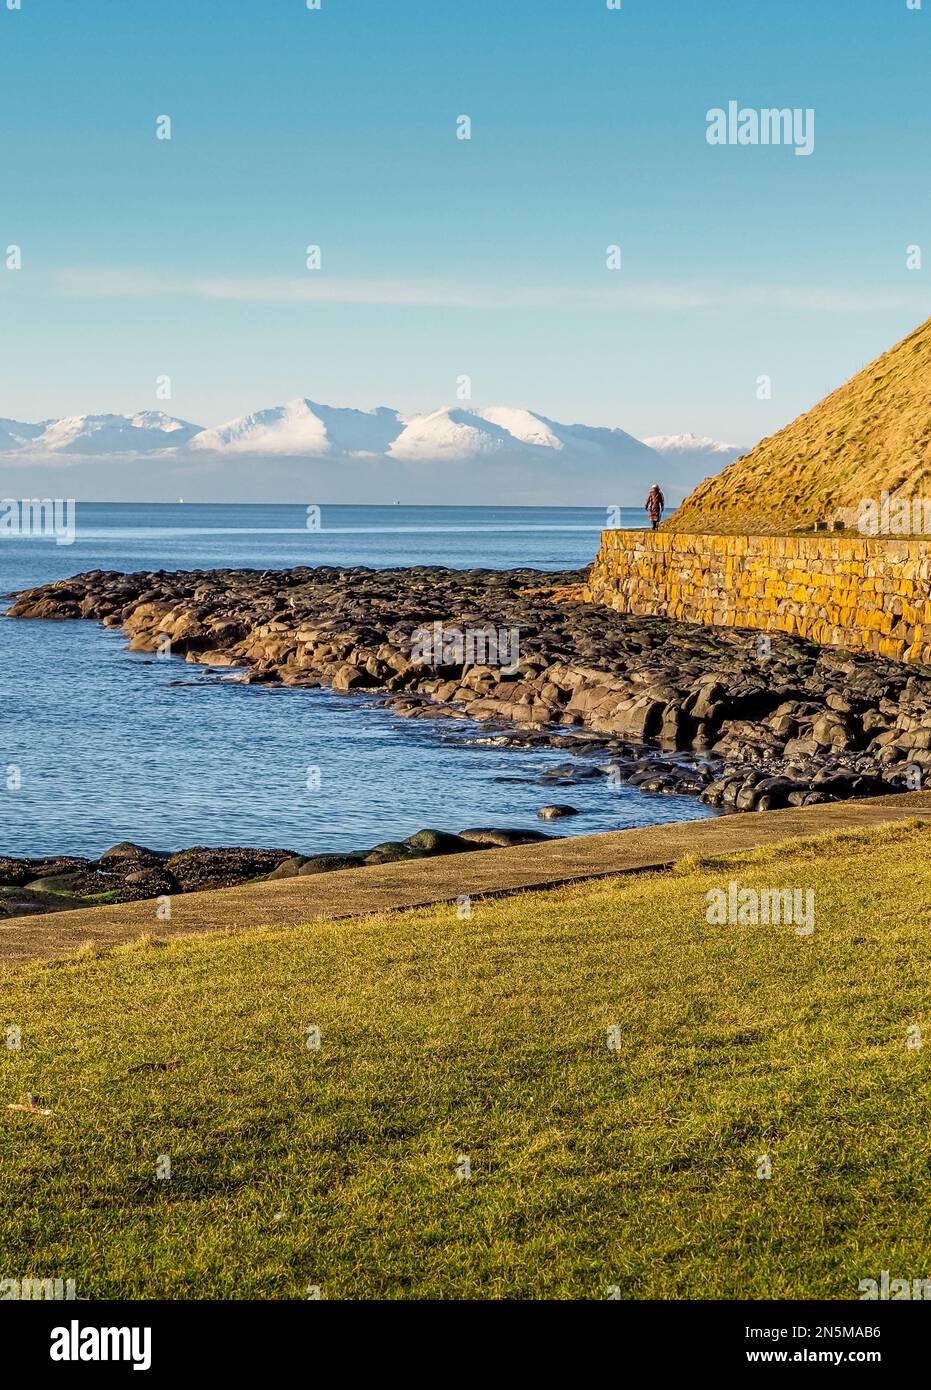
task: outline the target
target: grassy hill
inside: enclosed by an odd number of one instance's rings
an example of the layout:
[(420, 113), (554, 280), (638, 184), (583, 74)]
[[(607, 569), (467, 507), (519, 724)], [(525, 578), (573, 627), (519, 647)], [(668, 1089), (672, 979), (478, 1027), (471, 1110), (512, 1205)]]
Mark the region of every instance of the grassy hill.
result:
[[(605, 1298), (613, 1286), (626, 1298), (856, 1298), (860, 1278), (930, 1276), (927, 1215), (931, 1189), (931, 1047), (908, 1048), (908, 1029), (928, 1027), (928, 906), (931, 896), (931, 825), (913, 823), (715, 860), (685, 862), (678, 870), (476, 903), (471, 920), (458, 920), (453, 907), (149, 944), (11, 973), (4, 979), (5, 1021), (21, 1028), (22, 1049), (0, 1048), (0, 1232), (6, 1277), (74, 1277), (79, 1297), (302, 1298), (316, 1285), (324, 1298)], [(808, 937), (787, 926), (709, 926), (706, 892), (734, 878), (743, 886), (815, 888), (816, 927)], [(50, 1115), (10, 1109), (32, 1091)], [(310, 1025), (321, 1029), (319, 1049), (307, 1046)]]
[(774, 533), (810, 527), (840, 511), (849, 512), (848, 525), (863, 498), (880, 498), (883, 491), (911, 498), (931, 497), (931, 319), (808, 412), (694, 490), (663, 529)]

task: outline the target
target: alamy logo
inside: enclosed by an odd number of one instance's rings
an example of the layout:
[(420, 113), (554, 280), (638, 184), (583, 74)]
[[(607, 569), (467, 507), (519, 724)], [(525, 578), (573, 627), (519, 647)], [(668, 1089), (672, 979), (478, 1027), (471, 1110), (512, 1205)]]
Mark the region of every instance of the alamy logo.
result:
[(57, 545), (72, 545), (76, 538), (75, 499), (46, 498), (21, 499), (2, 498), (0, 502), (0, 539), (53, 539)]
[(75, 1279), (49, 1278), (9, 1278), (0, 1280), (0, 1301), (56, 1301), (73, 1300), (77, 1297)]
[(891, 497), (887, 491), (883, 491), (878, 498), (865, 498), (860, 501), (857, 514), (857, 528), (864, 536), (925, 534), (931, 532), (931, 499), (918, 497)]
[(917, 1279), (898, 1278), (890, 1279), (890, 1271), (883, 1270), (878, 1281), (871, 1278), (861, 1279), (858, 1284), (861, 1301), (882, 1301), (931, 1300), (931, 1278)]
[(492, 626), (462, 629), (444, 626), (440, 621), (429, 627), (417, 628), (412, 635), (411, 663), (441, 667), (471, 665), (500, 667), (504, 674), (514, 674), (519, 668), (519, 630), (515, 628), (496, 628)]
[(63, 1362), (90, 1361), (123, 1361), (132, 1362), (134, 1370), (148, 1370), (151, 1366), (151, 1327), (106, 1327), (82, 1326), (75, 1318), (68, 1326), (59, 1326), (52, 1329), (51, 1336), (50, 1359)]
[(772, 145), (792, 146), (797, 157), (813, 154), (815, 142), (815, 110), (810, 108), (740, 108), (736, 100), (731, 100), (726, 108), (712, 108), (706, 114), (706, 140), (709, 145), (765, 146)]
[(712, 925), (794, 925), (798, 935), (809, 935), (814, 931), (815, 911), (815, 896), (813, 888), (774, 888), (766, 889), (742, 888), (734, 881), (730, 881), (726, 890), (722, 888), (710, 888), (706, 895), (706, 921)]

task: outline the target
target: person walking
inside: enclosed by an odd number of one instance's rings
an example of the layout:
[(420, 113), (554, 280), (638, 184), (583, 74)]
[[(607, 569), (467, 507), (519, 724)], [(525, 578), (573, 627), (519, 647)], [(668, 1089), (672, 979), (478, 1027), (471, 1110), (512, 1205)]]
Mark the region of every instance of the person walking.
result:
[(645, 509), (650, 520), (653, 531), (656, 531), (660, 522), (665, 505), (664, 495), (658, 483), (654, 483), (646, 500)]

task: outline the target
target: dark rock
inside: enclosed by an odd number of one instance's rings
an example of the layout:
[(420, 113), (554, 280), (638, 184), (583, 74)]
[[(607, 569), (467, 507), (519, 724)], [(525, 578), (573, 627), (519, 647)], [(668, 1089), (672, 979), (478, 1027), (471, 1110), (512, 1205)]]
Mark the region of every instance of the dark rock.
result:
[(459, 838), (479, 846), (498, 847), (508, 847), (541, 842), (554, 838), (541, 831), (501, 828), (476, 828), (461, 831)]
[[(711, 749), (717, 757), (712, 777), (693, 769), (685, 775), (671, 758), (626, 772), (633, 785), (699, 794), (721, 810), (792, 804), (829, 761), (832, 791), (811, 787), (813, 796), (860, 796), (903, 784), (902, 765), (931, 750), (931, 675), (881, 659), (822, 648), (783, 634), (772, 634), (768, 660), (760, 666), (754, 633), (630, 615), (576, 601), (586, 572), (463, 571), (421, 566), (382, 572), (358, 566), (318, 566), (279, 571), (208, 570), (131, 574), (96, 571), (15, 595), (10, 616), (92, 620), (125, 630), (135, 650), (152, 652), (162, 630), (193, 660), (242, 668), (244, 681), (297, 686), (323, 685), (387, 700), (406, 718), (471, 717), (496, 723), (487, 736), (506, 746), (558, 746), (574, 752), (609, 748), (625, 759), (635, 755), (624, 740), (672, 750)], [(411, 661), (415, 630), (437, 620), (449, 628), (516, 627), (522, 637), (519, 670), (460, 662), (432, 668)], [(27, 871), (7, 860), (0, 874), (21, 884), (58, 870), (32, 863)], [(586, 776), (574, 765), (544, 778), (552, 787)], [(228, 881), (229, 863), (217, 875), (189, 873), (192, 887)], [(726, 771), (756, 770), (758, 781), (722, 780)], [(794, 788), (758, 786), (763, 777), (788, 778)], [(120, 866), (108, 856), (99, 867), (115, 874)]]
[(474, 845), (465, 840), (462, 836), (432, 829), (423, 829), (408, 837), (404, 843), (416, 852), (425, 855), (439, 855), (457, 853), (473, 849)]
[(655, 772), (643, 778), (638, 784), (640, 789), (647, 793), (659, 794), (671, 791), (674, 787), (673, 779), (667, 774), (659, 772)]
[(368, 865), (373, 864), (388, 863), (426, 857), (426, 851), (421, 851), (406, 843), (388, 841), (375, 846), (364, 855), (364, 863)]
[(821, 768), (811, 780), (811, 789), (843, 798), (852, 794), (854, 785), (857, 780), (857, 774), (850, 769), (836, 768)]
[(86, 907), (87, 903), (81, 898), (33, 890), (25, 887), (0, 885), (0, 920), (10, 918), (63, 911)]
[(573, 816), (580, 814), (579, 810), (572, 806), (555, 804), (541, 807), (537, 813), (539, 819), (544, 820), (550, 820)]
[(765, 777), (753, 787), (754, 795), (752, 808), (758, 811), (783, 808), (789, 805), (789, 798), (792, 792), (799, 790), (798, 784), (789, 778), (783, 777)]
[(364, 854), (352, 853), (350, 854), (322, 854), (308, 857), (302, 864), (298, 871), (298, 876), (306, 876), (351, 868), (361, 867), (364, 862)]
[(111, 872), (119, 872), (132, 866), (155, 866), (164, 863), (169, 857), (169, 853), (157, 851), (129, 842), (121, 842), (102, 853), (97, 863)]
[(672, 776), (669, 790), (678, 795), (700, 795), (703, 791), (706, 784), (704, 779), (698, 775), (675, 772)]
[(33, 880), (26, 885), (31, 891), (53, 894), (58, 894), (76, 898), (92, 898), (111, 893), (118, 894), (120, 890), (121, 880), (104, 874), (100, 874), (92, 869), (83, 869), (67, 873), (43, 876)]
[(164, 863), (164, 868), (175, 878), (182, 892), (197, 891), (232, 886), (266, 876), (284, 861), (294, 857), (294, 850), (271, 850), (236, 847), (230, 848), (194, 847), (170, 856)]
[(736, 810), (740, 811), (753, 810), (755, 807), (758, 794), (755, 782), (744, 783), (738, 790), (733, 800), (733, 804)]
[(306, 861), (305, 856), (295, 856), (285, 860), (267, 876), (268, 880), (274, 880), (293, 877), (297, 875)]
[(84, 858), (60, 856), (43, 858), (24, 858), (0, 857), (0, 884), (12, 886), (24, 886), (37, 878), (45, 876), (54, 876), (88, 868), (90, 862)]
[(862, 728), (852, 716), (832, 712), (822, 715), (814, 721), (811, 731), (811, 738), (819, 747), (842, 750), (854, 747), (862, 742)]
[(158, 868), (150, 867), (139, 867), (126, 875), (122, 881), (122, 888), (132, 890), (134, 898), (152, 898), (171, 895), (178, 891), (178, 881), (170, 874)]
[(582, 763), (572, 763), (546, 769), (539, 777), (538, 781), (555, 781), (561, 784), (569, 784), (589, 779), (596, 779), (601, 775), (598, 767), (586, 765)]
[(377, 683), (367, 672), (347, 663), (339, 667), (332, 679), (332, 685), (335, 690), (342, 691), (350, 691), (357, 688), (363, 688)]

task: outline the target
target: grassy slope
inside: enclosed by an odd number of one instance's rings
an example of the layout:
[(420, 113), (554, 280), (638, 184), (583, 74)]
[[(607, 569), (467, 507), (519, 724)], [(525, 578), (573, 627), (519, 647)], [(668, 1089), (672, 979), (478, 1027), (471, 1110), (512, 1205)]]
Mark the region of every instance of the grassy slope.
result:
[(879, 499), (883, 490), (913, 499), (931, 496), (931, 319), (808, 412), (698, 487), (663, 527), (674, 530), (785, 531), (831, 517), (835, 511), (853, 512), (848, 523), (854, 525), (856, 509), (863, 498)]
[[(928, 1032), (931, 827), (913, 825), (603, 883), (476, 904), (472, 921), (458, 921), (452, 908), (138, 947), (6, 977), (2, 1021), (22, 1026), (22, 1051), (0, 1051), (1, 1277), (75, 1277), (79, 1296), (302, 1297), (307, 1283), (321, 1284), (324, 1297), (596, 1297), (616, 1283), (627, 1297), (855, 1297), (857, 1281), (887, 1268), (904, 1277), (931, 1275), (927, 1214), (931, 1183), (931, 1043), (909, 1052), (905, 1032), (916, 1021)], [(734, 876), (744, 885), (817, 887), (817, 929), (806, 939), (787, 927), (709, 927), (704, 893)], [(31, 1090), (54, 1108), (50, 1118), (6, 1110)], [(133, 1063), (179, 1057), (181, 1065), (167, 1072), (127, 1074)], [(475, 1176), (461, 1182), (454, 1171), (458, 1154), (470, 1155)], [(172, 1180), (155, 1179), (156, 1155), (172, 1156)], [(306, 1048), (305, 1025), (322, 1027), (322, 1049)], [(609, 1024), (623, 1031), (619, 1055), (605, 1046)], [(772, 1180), (756, 1178), (756, 1157), (771, 1156)]]

